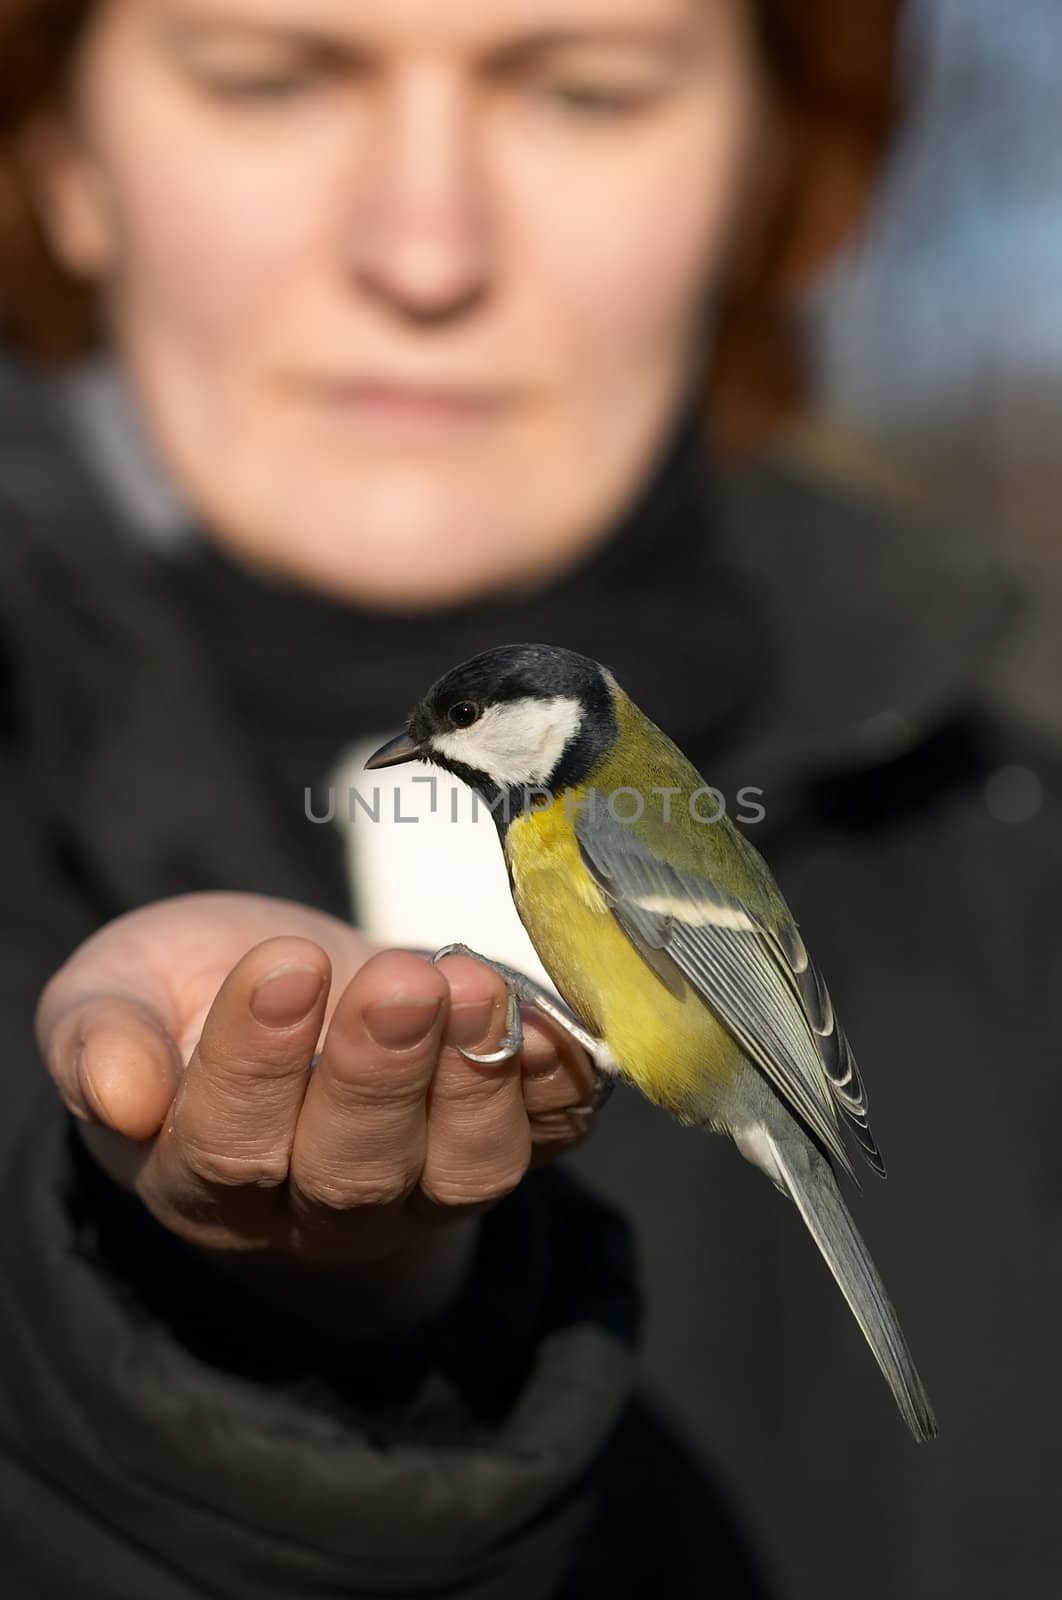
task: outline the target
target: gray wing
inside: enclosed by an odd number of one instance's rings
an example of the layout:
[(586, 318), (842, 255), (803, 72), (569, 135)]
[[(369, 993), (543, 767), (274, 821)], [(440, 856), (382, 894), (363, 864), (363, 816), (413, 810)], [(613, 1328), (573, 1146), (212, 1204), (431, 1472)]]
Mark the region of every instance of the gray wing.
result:
[(869, 1127), (868, 1097), (844, 1029), (834, 1010), (830, 995), (820, 970), (807, 951), (796, 924), (792, 921), (774, 932), (764, 934), (779, 950), (784, 973), (794, 980), (803, 1011), (813, 1032), (830, 1093), (869, 1165), (883, 1178), (886, 1174), (885, 1164)]
[(850, 1175), (855, 1176), (839, 1131), (838, 1112), (851, 1128), (869, 1164), (883, 1176), (885, 1169), (867, 1123), (867, 1098), (850, 1047), (834, 1011), (822, 976), (807, 952), (794, 922), (774, 931), (755, 917), (746, 904), (701, 876), (685, 873), (664, 862), (626, 825), (615, 820), (602, 806), (576, 818), (576, 833), (584, 864), (602, 891), (619, 925), (663, 983), (675, 991), (686, 980), (764, 1075), (788, 1107)]

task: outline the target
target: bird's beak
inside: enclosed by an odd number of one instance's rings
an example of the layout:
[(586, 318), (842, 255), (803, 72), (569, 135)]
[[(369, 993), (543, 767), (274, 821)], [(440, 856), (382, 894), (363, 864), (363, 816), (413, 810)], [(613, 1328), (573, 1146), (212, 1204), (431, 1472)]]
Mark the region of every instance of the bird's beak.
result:
[(403, 732), (385, 743), (364, 762), (365, 770), (376, 770), (401, 764), (420, 758), (420, 746), (407, 732)]

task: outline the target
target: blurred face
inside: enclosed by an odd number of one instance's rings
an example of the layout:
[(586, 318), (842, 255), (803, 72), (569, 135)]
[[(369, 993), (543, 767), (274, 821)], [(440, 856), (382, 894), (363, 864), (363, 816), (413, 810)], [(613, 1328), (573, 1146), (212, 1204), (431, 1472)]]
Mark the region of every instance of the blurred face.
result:
[(42, 197), (56, 248), (69, 267), (101, 282), (116, 346), (142, 403), (162, 459), (214, 538), (245, 563), (374, 606), (424, 608), (545, 582), (600, 541), (650, 469), (699, 366), (712, 295), (748, 179), (760, 97), (742, 0), (102, 0), (80, 56), (69, 128), (42, 144)]

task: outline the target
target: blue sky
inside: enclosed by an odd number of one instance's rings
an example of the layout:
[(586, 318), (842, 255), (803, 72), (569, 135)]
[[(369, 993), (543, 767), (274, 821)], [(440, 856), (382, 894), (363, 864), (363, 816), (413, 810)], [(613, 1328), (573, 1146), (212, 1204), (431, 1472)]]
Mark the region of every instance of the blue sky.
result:
[(870, 422), (906, 425), (928, 418), (939, 425), (951, 410), (969, 410), (983, 384), (1006, 387), (1025, 378), (1062, 400), (1062, 0), (911, 0), (905, 43), (915, 107), (864, 240), (822, 281), (813, 300), (821, 335), (822, 391), (827, 406)]

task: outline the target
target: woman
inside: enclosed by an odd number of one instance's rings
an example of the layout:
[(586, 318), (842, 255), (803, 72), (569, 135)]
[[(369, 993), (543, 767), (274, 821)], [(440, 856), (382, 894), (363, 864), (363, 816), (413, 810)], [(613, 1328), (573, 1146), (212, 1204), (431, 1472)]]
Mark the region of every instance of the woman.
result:
[[(543, 1026), (512, 1069), (476, 1073), (453, 1047), (497, 1040), (500, 987), (473, 962), (428, 963), (351, 931), (339, 836), (308, 822), (304, 801), (354, 742), (388, 732), (433, 672), (490, 641), (544, 636), (597, 654), (712, 774), (765, 789), (765, 842), (841, 996), (903, 1173), (867, 1226), (955, 1443), (914, 1463), (836, 1303), (767, 1187), (728, 1180), (722, 1156), (623, 1100), (577, 1159), (641, 1220), (654, 1330), (650, 1366), (702, 1447), (738, 1481), (784, 1581), (830, 1591), (858, 1560), (863, 1593), (906, 1594), (912, 1549), (929, 1587), (1035, 1590), (1044, 1551), (1007, 1527), (1044, 1486), (989, 1478), (998, 1534), (973, 1521), (986, 1480), (969, 1399), (995, 1297), (967, 1263), (942, 1308), (936, 1286), (942, 1244), (965, 1260), (988, 1206), (938, 1193), (953, 1140), (983, 1145), (1004, 1019), (1031, 1073), (1055, 996), (1029, 1011), (999, 949), (1028, 944), (1045, 879), (1033, 865), (1052, 818), (1009, 832), (980, 803), (988, 774), (1020, 764), (1005, 733), (968, 718), (972, 678), (1009, 609), (991, 574), (903, 544), (892, 528), (773, 469), (706, 488), (695, 416), (706, 388), (715, 432), (748, 441), (795, 397), (787, 314), (792, 289), (853, 218), (891, 125), (893, 4), (806, 8), (776, 0), (567, 0), (561, 5), (315, 0), (38, 0), (8, 7), (1, 39), (8, 200), (1, 304), (18, 363), (5, 376), (3, 607), (8, 1059), (16, 1063), (6, 1195), (27, 1217), (3, 1258), (5, 1538), (25, 1593), (506, 1593), (752, 1590), (757, 1580), (716, 1505), (692, 1491), (679, 1453), (645, 1411), (626, 1408), (635, 1305), (622, 1222), (554, 1171), (524, 1172), (581, 1139), (586, 1064)], [(1008, 1454), (1014, 1393), (999, 1384), (984, 1451)], [(32, 1009), (43, 986), (36, 1041), (77, 1130), (40, 1091)], [(1014, 777), (1003, 772), (993, 804), (1014, 813)], [(1021, 1217), (1015, 1160), (1000, 1167)]]

